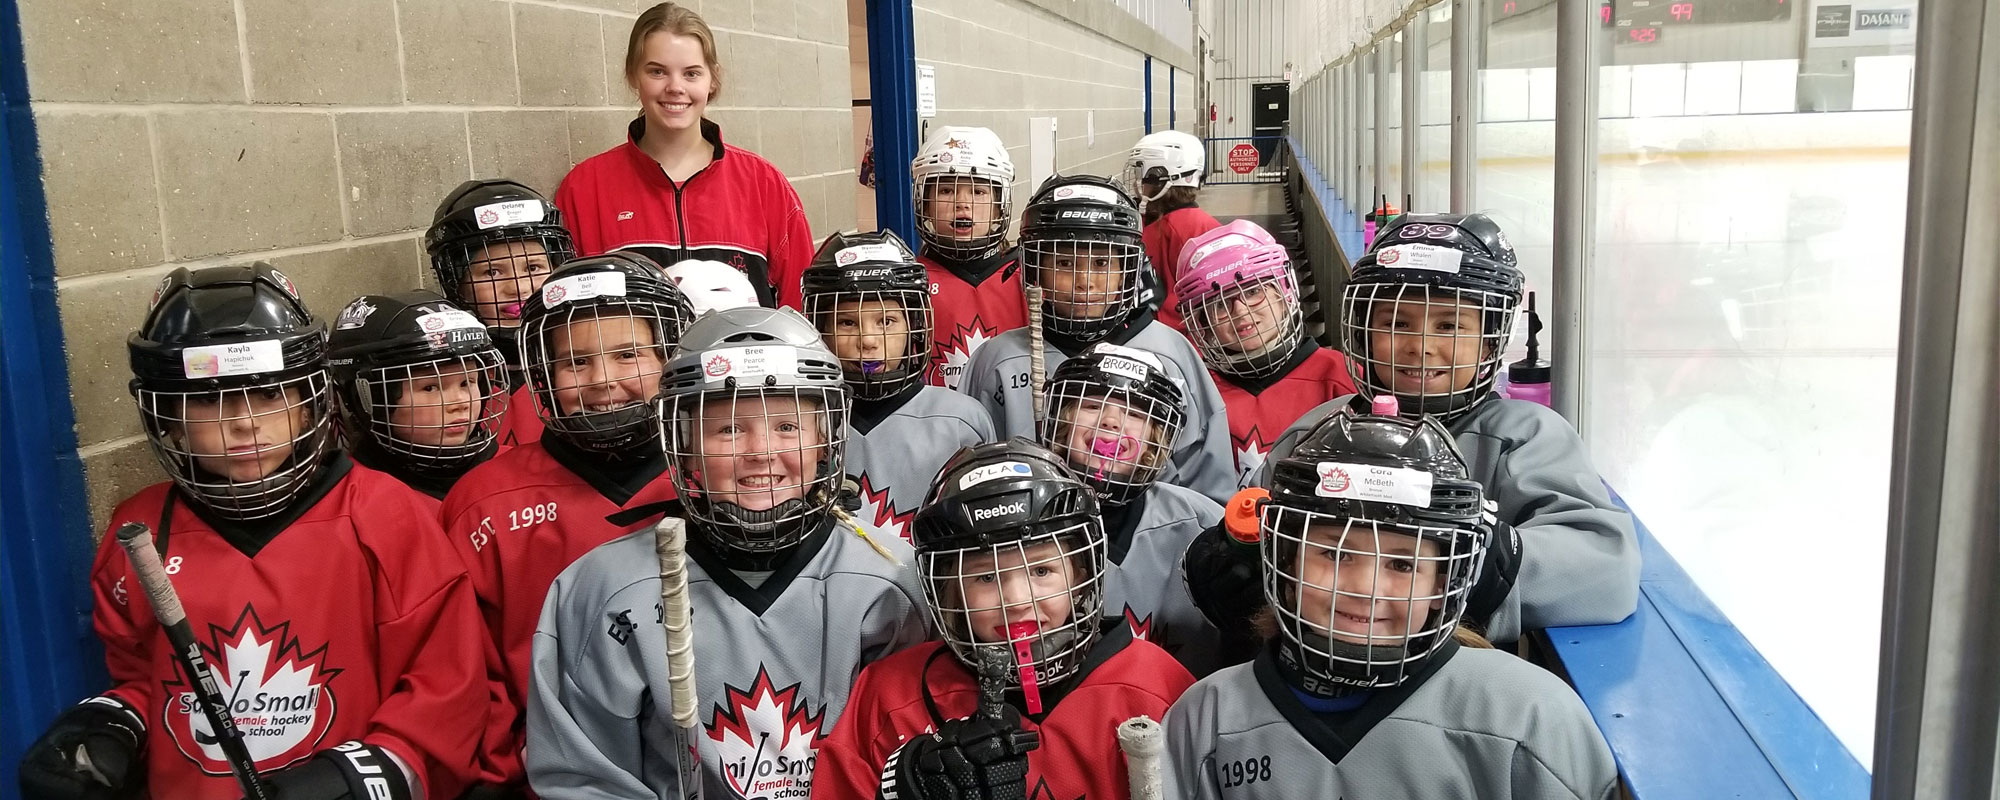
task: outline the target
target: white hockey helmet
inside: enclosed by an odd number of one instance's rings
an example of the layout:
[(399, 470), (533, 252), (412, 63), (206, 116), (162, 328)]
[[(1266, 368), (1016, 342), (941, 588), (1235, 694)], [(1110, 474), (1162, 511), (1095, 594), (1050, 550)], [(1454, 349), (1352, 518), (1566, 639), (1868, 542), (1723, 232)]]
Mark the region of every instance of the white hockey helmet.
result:
[[(1127, 159), (1124, 180), (1131, 193), (1147, 202), (1159, 199), (1169, 189), (1180, 185), (1198, 189), (1205, 166), (1205, 152), (1203, 142), (1190, 134), (1169, 130), (1146, 135), (1136, 143)], [(1160, 181), (1158, 191), (1148, 193), (1142, 184), (1147, 181)]]
[(686, 297), (697, 316), (724, 309), (759, 305), (757, 295), (747, 276), (739, 269), (721, 262), (705, 260), (689, 260), (679, 262), (665, 270), (667, 275)]
[[(1016, 170), (1002, 141), (992, 130), (983, 127), (943, 126), (934, 131), (911, 164), (914, 191), (913, 200), (919, 238), (930, 247), (952, 257), (968, 259), (981, 257), (996, 251), (1004, 240), (1010, 217), (1012, 185)], [(926, 200), (932, 196), (932, 186), (946, 179), (980, 179), (992, 183), (988, 213), (962, 218), (956, 214), (932, 214)]]

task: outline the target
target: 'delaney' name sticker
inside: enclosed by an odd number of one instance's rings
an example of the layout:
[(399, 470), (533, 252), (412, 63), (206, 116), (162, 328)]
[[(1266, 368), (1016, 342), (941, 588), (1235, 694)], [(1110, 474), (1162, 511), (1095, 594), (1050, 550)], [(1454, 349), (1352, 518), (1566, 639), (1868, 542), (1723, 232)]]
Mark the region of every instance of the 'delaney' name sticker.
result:
[(976, 468), (966, 473), (960, 478), (959, 485), (960, 491), (993, 480), (1009, 477), (1025, 477), (1032, 474), (1032, 469), (1027, 463), (1016, 461), (1007, 461)]
[(1399, 244), (1382, 248), (1377, 253), (1377, 265), (1402, 269), (1417, 269), (1458, 274), (1463, 253), (1456, 249), (1424, 244)]
[(249, 375), (280, 371), (285, 367), (282, 342), (266, 340), (231, 344), (191, 347), (182, 351), (184, 375), (188, 378), (207, 378)]
[(730, 378), (755, 379), (769, 375), (794, 376), (798, 373), (798, 359), (797, 348), (785, 345), (724, 348), (711, 351), (703, 364), (704, 383), (716, 383)]
[(1432, 474), (1421, 470), (1341, 462), (1319, 462), (1317, 466), (1319, 480), (1316, 490), (1317, 496), (1377, 502), (1384, 502), (1416, 507), (1430, 507), (1432, 492)]
[(475, 208), (475, 221), (480, 230), (503, 226), (544, 221), (544, 208), (540, 202), (529, 200), (521, 200), (487, 204)]
[(626, 296), (625, 274), (621, 272), (602, 272), (574, 275), (549, 281), (541, 288), (544, 307), (552, 308), (565, 302), (575, 302), (602, 296)]

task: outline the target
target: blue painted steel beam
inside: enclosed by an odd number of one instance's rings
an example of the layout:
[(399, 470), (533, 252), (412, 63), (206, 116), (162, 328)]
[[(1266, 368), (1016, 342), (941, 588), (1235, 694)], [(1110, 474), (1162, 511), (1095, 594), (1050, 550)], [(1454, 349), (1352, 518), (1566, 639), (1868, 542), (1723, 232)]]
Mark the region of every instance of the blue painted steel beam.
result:
[(916, 111), (915, 58), (911, 0), (866, 0), (874, 158), (876, 209), (879, 228), (892, 230), (914, 247), (917, 242), (910, 165), (921, 145)]
[(1143, 132), (1149, 134), (1153, 131), (1152, 60), (1151, 56), (1144, 56), (1144, 78), (1143, 101), (1144, 112), (1143, 121)]
[(74, 433), (74, 417), (55, 295), (53, 260), (36, 134), (29, 105), (17, 4), (0, 3), (0, 135), (0, 261), (0, 435), (0, 575), (0, 739), (0, 797), (16, 797), (19, 756), (58, 711), (107, 685), (101, 650), (90, 628), (87, 576), (92, 553), (86, 497)]

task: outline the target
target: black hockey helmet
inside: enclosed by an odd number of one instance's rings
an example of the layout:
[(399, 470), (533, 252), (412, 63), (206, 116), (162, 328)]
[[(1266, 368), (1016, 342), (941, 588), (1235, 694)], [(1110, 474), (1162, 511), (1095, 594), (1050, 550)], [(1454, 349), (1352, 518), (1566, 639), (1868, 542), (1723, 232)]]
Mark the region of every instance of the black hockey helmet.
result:
[(1044, 325), (1047, 330), (1085, 343), (1105, 337), (1136, 310), (1142, 301), (1141, 273), (1146, 269), (1139, 209), (1129, 194), (1110, 179), (1092, 175), (1054, 176), (1046, 179), (1022, 212), (1021, 243), (1027, 283), (1044, 288)]
[[(1414, 419), (1365, 412), (1349, 405), (1317, 424), (1287, 457), (1276, 460), (1271, 469), (1271, 496), (1260, 512), (1266, 597), (1277, 617), (1281, 667), (1302, 689), (1324, 695), (1401, 684), (1452, 637), (1484, 558), (1494, 522), (1491, 509), (1448, 431), (1432, 417)], [(1402, 630), (1342, 630), (1352, 617), (1394, 620), (1399, 609), (1404, 614)], [(1341, 576), (1342, 569), (1361, 569), (1360, 576)], [(1347, 613), (1336, 620), (1336, 606)]]
[(1066, 583), (1068, 618), (1038, 620), (1030, 647), (1039, 682), (1056, 684), (1076, 674), (1101, 633), (1104, 600), (1103, 583), (1108, 561), (1107, 545), (1096, 496), (1055, 454), (1018, 436), (1009, 440), (964, 447), (948, 459), (912, 521), (911, 536), (928, 602), (945, 642), (968, 667), (979, 664), (979, 648), (1007, 645), (1010, 633), (978, 629), (973, 614), (1005, 620), (1009, 610), (1052, 599), (1033, 589), (983, 602), (962, 579), (988, 577), (991, 585), (1009, 586), (999, 573), (1060, 562), (1071, 579)]
[(1037, 427), (1041, 443), (1062, 457), (1107, 505), (1124, 505), (1140, 497), (1162, 475), (1186, 418), (1185, 394), (1167, 373), (1158, 354), (1101, 342), (1087, 351), (1063, 362), (1052, 374), (1045, 389), (1047, 413)]
[(576, 255), (572, 237), (564, 227), (560, 210), (536, 191), (520, 183), (504, 179), (474, 179), (462, 183), (441, 201), (423, 240), (440, 290), (452, 303), (472, 312), (495, 329), (505, 351), (513, 350), (511, 341), (527, 297), (537, 291), (548, 274)]
[[(803, 274), (802, 288), (805, 313), (836, 353), (843, 349), (843, 339), (852, 339), (861, 358), (841, 360), (848, 387), (857, 400), (885, 399), (925, 380), (930, 362), (933, 320), (927, 271), (896, 233), (884, 230), (872, 233), (835, 233), (828, 236)], [(842, 303), (882, 303), (884, 313), (901, 318), (906, 328), (901, 357), (887, 360), (888, 337), (870, 332), (876, 326), (865, 319), (848, 321), (854, 326), (842, 330), (837, 312)], [(876, 346), (879, 360), (867, 360), (869, 346)]]
[(349, 442), (356, 451), (405, 479), (417, 477), (448, 482), (494, 454), (505, 415), (508, 386), (504, 360), (480, 320), (432, 291), (416, 290), (393, 295), (365, 295), (352, 301), (336, 319), (329, 341), (329, 362)]
[[(1396, 395), (1401, 409), (1411, 417), (1429, 414), (1448, 422), (1469, 410), (1492, 392), (1512, 333), (1525, 282), (1512, 246), (1494, 222), (1483, 214), (1405, 214), (1378, 236), (1376, 246), (1357, 260), (1344, 290), (1341, 344), (1352, 379), (1363, 396)], [(1420, 324), (1399, 329), (1378, 324), (1378, 314), (1391, 313), (1404, 316), (1456, 310), (1476, 312), (1481, 323), (1478, 332), (1440, 333)], [(1375, 353), (1373, 343), (1378, 337), (1389, 337), (1399, 349), (1419, 349), (1449, 359), (1450, 364), (1406, 363), (1421, 359), (1412, 353)], [(1457, 363), (1454, 345), (1463, 338), (1479, 338), (1477, 363)], [(1454, 386), (1442, 390), (1420, 385), (1422, 372), (1447, 372)], [(1399, 370), (1415, 372), (1400, 389), (1393, 377)], [(1462, 388), (1455, 385), (1459, 370), (1471, 370), (1471, 378)]]
[[(163, 468), (187, 496), (225, 519), (256, 519), (279, 513), (304, 493), (336, 449), (330, 435), (324, 326), (309, 313), (291, 279), (265, 262), (172, 272), (156, 288), (142, 326), (127, 338), (133, 392), (146, 436)], [(198, 442), (212, 433), (218, 441)]]
[[(635, 252), (621, 251), (566, 262), (525, 303), (521, 336), (521, 360), (547, 433), (579, 448), (611, 457), (643, 457), (651, 455), (657, 429), (652, 398), (658, 391), (666, 360), (695, 314), (686, 298), (653, 261)], [(600, 342), (557, 353), (554, 337), (574, 324), (609, 317), (627, 317), (651, 332), (653, 341), (630, 350), (637, 360), (628, 373), (577, 382), (558, 379), (577, 375), (564, 364), (576, 357), (601, 357), (620, 354), (619, 343)], [(589, 405), (616, 405), (611, 409), (589, 410)], [(582, 406), (565, 412), (565, 405)]]

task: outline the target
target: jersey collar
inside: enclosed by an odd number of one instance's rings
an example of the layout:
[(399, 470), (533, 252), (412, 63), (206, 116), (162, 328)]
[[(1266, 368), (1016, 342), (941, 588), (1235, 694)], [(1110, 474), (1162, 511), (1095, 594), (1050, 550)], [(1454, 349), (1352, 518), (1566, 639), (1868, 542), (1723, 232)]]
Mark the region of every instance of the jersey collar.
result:
[(903, 407), (918, 394), (925, 385), (921, 382), (915, 382), (896, 394), (877, 400), (857, 400), (853, 402), (849, 425), (858, 433), (866, 435)]
[[(189, 500), (186, 504), (191, 512), (247, 558), (254, 558), (261, 549), (315, 506), (350, 472), (354, 462), (343, 452), (334, 452), (316, 479), (282, 513), (254, 520), (238, 520), (223, 518), (212, 514), (204, 504)], [(174, 506), (182, 497), (182, 491), (176, 486), (166, 497), (155, 536), (155, 547), (163, 557), (167, 552)]]
[[(703, 139), (711, 144), (714, 163), (722, 161), (725, 155), (725, 148), (718, 124), (704, 117), (701, 121), (701, 132)], [(642, 113), (627, 126), (628, 143), (636, 149), (645, 132), (645, 120)], [(652, 157), (648, 156), (646, 160), (650, 161)]]
[(755, 615), (761, 616), (782, 596), (786, 589), (828, 545), (836, 521), (829, 516), (818, 530), (775, 559), (768, 567), (773, 573), (759, 586), (752, 586), (737, 575), (725, 558), (701, 538), (689, 537), (687, 544), (687, 553), (719, 588)]
[(1276, 642), (1262, 648), (1253, 663), (1252, 670), (1259, 687), (1267, 698), (1301, 736), (1331, 762), (1337, 764), (1359, 744), (1372, 728), (1396, 710), (1401, 704), (1455, 655), (1460, 646), (1456, 640), (1449, 640), (1429, 657), (1417, 673), (1397, 686), (1371, 690), (1366, 701), (1354, 710), (1321, 714), (1305, 706), (1282, 676), (1276, 660)]
[(1131, 501), (1122, 505), (1108, 505), (1103, 508), (1101, 515), (1105, 530), (1108, 548), (1108, 557), (1111, 563), (1120, 565), (1129, 552), (1134, 540), (1148, 500), (1151, 494), (1151, 486), (1141, 492)]
[(1141, 306), (1116, 325), (1113, 331), (1107, 336), (1086, 342), (1056, 332), (1045, 332), (1045, 340), (1070, 358), (1076, 357), (1095, 345), (1104, 343), (1125, 345), (1138, 335), (1155, 318), (1156, 310), (1149, 306)]
[(643, 459), (628, 461), (610, 460), (590, 454), (554, 436), (545, 436), (540, 443), (553, 460), (579, 477), (614, 505), (622, 507), (664, 473), (666, 462), (663, 453), (653, 452)]
[(1320, 349), (1320, 345), (1310, 337), (1301, 337), (1300, 343), (1282, 368), (1266, 375), (1257, 377), (1241, 377), (1219, 370), (1215, 371), (1229, 380), (1233, 384), (1254, 396), (1282, 381)]
[(985, 256), (971, 259), (957, 259), (932, 248), (926, 242), (921, 249), (921, 254), (971, 286), (977, 286), (996, 273), (1001, 273), (1002, 280), (1009, 278), (1019, 269), (1019, 248), (996, 245), (993, 252)]

